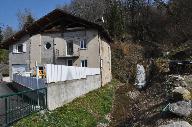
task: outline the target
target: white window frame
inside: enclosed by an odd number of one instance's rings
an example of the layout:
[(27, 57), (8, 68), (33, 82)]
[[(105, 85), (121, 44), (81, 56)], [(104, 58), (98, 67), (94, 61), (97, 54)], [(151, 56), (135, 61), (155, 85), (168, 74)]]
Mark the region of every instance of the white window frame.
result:
[[(81, 60), (81, 67), (89, 67), (88, 66), (88, 60)], [(83, 65), (84, 62), (84, 66)], [(86, 63), (86, 64), (85, 65), (85, 63)], [(86, 66), (86, 65), (87, 65), (87, 66)]]
[[(87, 44), (85, 40), (80, 40), (80, 49), (85, 49), (83, 50), (87, 49)], [(83, 47), (81, 47), (81, 46), (83, 42)]]
[[(21, 53), (25, 53), (26, 51), (26, 44), (17, 44), (13, 45), (13, 53), (20, 54)], [(20, 49), (17, 47), (22, 46), (22, 51), (17, 50)]]

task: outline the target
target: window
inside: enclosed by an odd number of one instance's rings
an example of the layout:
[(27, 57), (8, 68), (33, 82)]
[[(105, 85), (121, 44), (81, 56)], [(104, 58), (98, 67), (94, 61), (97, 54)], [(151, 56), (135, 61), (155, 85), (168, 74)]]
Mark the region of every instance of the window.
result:
[(68, 61), (67, 59), (67, 66), (73, 66), (73, 60), (69, 59)]
[(17, 45), (17, 49), (19, 53), (22, 52), (23, 52), (23, 46), (24, 45), (21, 44)]
[(13, 45), (13, 53), (22, 53), (26, 52), (26, 44), (15, 44), (17, 45)]
[(103, 68), (103, 59), (101, 59), (100, 62), (100, 67)]
[(87, 48), (86, 41), (85, 40), (81, 40), (80, 43), (80, 48), (82, 49), (86, 49)]
[(67, 55), (69, 56), (73, 55), (73, 41), (69, 41), (68, 43), (67, 41)]
[(81, 60), (81, 67), (87, 67), (87, 60)]
[(45, 47), (46, 49), (50, 49), (51, 47), (51, 43), (47, 42), (46, 41)]

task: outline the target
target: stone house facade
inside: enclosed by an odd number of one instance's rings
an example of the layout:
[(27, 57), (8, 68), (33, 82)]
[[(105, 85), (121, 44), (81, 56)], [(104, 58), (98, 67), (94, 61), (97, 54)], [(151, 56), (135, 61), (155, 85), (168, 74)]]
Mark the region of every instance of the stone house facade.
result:
[(109, 36), (105, 30), (100, 26), (96, 24), (92, 23), (69, 14), (61, 10), (57, 9), (50, 13), (35, 22), (30, 26), (24, 30), (20, 31), (10, 38), (4, 42), (3, 46), (9, 48), (9, 56), (10, 78), (12, 78), (12, 74), (23, 71), (30, 71), (34, 67), (36, 62), (38, 65), (53, 64), (84, 67), (97, 68), (101, 68), (101, 80), (103, 85), (111, 81), (112, 77), (111, 72), (111, 51), (110, 44), (111, 40)]

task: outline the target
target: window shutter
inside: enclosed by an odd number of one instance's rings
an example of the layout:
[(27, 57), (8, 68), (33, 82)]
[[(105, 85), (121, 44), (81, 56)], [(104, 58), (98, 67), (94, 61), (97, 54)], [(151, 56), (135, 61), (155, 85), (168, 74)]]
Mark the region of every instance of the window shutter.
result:
[(23, 44), (23, 52), (26, 52), (27, 49), (26, 44)]
[(16, 45), (13, 45), (13, 53), (17, 53), (17, 49)]
[(85, 67), (88, 67), (87, 62), (87, 60), (85, 60)]

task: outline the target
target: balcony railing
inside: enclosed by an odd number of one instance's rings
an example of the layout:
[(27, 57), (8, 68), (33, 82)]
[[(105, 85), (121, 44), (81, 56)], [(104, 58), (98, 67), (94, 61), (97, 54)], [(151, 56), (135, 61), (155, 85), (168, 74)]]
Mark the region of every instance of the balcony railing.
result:
[(73, 52), (67, 53), (68, 52), (60, 53), (58, 49), (56, 52), (56, 57), (58, 58), (62, 58), (75, 57), (79, 57), (80, 55), (79, 48), (78, 50)]

